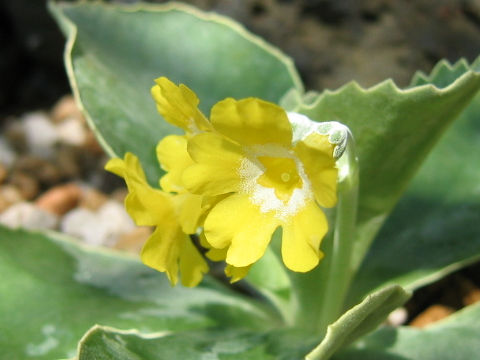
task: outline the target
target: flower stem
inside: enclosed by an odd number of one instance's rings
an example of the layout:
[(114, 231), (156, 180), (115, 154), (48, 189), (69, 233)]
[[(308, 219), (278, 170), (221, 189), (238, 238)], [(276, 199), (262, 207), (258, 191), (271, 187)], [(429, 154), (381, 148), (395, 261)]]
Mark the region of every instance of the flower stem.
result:
[(355, 152), (353, 140), (350, 133), (345, 153), (339, 161), (339, 171), (340, 177), (338, 189), (338, 202), (336, 211), (334, 231), (324, 241), (323, 249), (325, 256), (320, 265), (312, 272), (305, 274), (292, 274), (292, 283), (296, 297), (295, 311), (296, 325), (310, 329), (324, 335), (329, 324), (333, 323), (341, 314), (343, 309), (345, 298), (353, 275), (352, 256), (357, 207), (358, 187), (358, 161)]

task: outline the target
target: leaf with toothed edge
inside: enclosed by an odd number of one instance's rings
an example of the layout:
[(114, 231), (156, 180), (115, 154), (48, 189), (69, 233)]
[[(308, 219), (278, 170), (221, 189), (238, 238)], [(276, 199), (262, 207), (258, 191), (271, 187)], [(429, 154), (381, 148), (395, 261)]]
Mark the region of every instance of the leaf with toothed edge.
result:
[[(316, 96), (309, 95), (308, 103), (304, 103), (299, 92), (292, 90), (282, 102), (292, 111), (304, 114), (316, 121), (338, 121), (348, 126), (354, 135), (360, 165), (360, 180), (358, 229), (354, 254), (354, 268), (359, 266), (374, 237), (424, 159), (442, 134), (472, 99), (480, 87), (479, 59), (471, 65), (462, 60), (453, 66), (444, 61), (438, 64), (429, 77), (418, 73), (410, 88), (401, 91), (390, 79), (366, 90), (353, 81), (336, 91), (327, 90)], [(434, 83), (422, 84), (422, 80)]]
[(389, 284), (398, 284), (412, 290), (441, 278), (480, 259), (480, 229), (477, 222), (480, 217), (480, 167), (472, 165), (480, 163), (480, 152), (471, 150), (480, 148), (480, 94), (478, 94), (469, 106), (439, 142), (420, 169), (373, 244), (352, 285), (349, 303), (355, 303), (360, 298), (374, 289)]

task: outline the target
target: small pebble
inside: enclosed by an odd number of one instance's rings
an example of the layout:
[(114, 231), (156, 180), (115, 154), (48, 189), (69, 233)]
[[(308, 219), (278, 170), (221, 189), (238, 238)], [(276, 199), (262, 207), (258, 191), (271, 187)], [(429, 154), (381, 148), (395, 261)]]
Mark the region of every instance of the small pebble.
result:
[(18, 160), (14, 168), (19, 171), (27, 174), (38, 180), (41, 183), (48, 186), (52, 186), (58, 183), (63, 177), (61, 167), (55, 165), (48, 161), (32, 155), (22, 155)]
[(11, 204), (2, 197), (0, 195), (0, 213), (3, 213)]
[(12, 204), (15, 203), (20, 202), (24, 200), (19, 190), (14, 186), (10, 184), (7, 184), (0, 187), (0, 197), (4, 198), (7, 201)]
[(81, 119), (83, 116), (76, 103), (72, 95), (66, 95), (60, 99), (55, 105), (50, 114), (51, 118), (54, 123), (59, 123), (68, 118), (73, 117)]
[(77, 179), (82, 177), (82, 162), (85, 158), (85, 153), (82, 153), (80, 149), (75, 147), (69, 146), (62, 144), (61, 148), (56, 155), (56, 163), (61, 170), (64, 177)]
[(128, 194), (128, 190), (126, 187), (122, 187), (114, 190), (111, 195), (111, 198), (121, 203), (124, 203), (125, 199)]
[(100, 218), (109, 223), (111, 227), (117, 231), (120, 234), (128, 233), (136, 228), (136, 226), (131, 218), (126, 211), (124, 205), (118, 202), (113, 200), (108, 200), (98, 211)]
[(66, 233), (80, 238), (88, 244), (93, 245), (114, 246), (118, 241), (119, 237), (123, 234), (130, 232), (136, 227), (124, 209), (122, 205), (115, 201), (110, 200), (100, 207), (98, 211), (94, 211), (84, 208), (76, 208), (66, 214), (62, 220), (61, 225), (61, 229)]
[(99, 209), (101, 206), (105, 204), (108, 199), (108, 197), (104, 194), (97, 190), (92, 188), (88, 188), (84, 190), (84, 193), (79, 204), (80, 207), (83, 207), (87, 209), (95, 211)]
[(36, 204), (39, 208), (49, 212), (60, 216), (63, 215), (75, 207), (76, 207), (80, 200), (82, 193), (81, 189), (77, 184), (70, 183), (70, 184), (55, 186), (57, 187), (52, 188), (43, 194), (37, 199)]
[(412, 320), (409, 325), (413, 327), (423, 328), (429, 325), (442, 319), (447, 317), (456, 311), (452, 308), (444, 305), (436, 304), (430, 306)]
[(13, 204), (20, 202), (24, 200), (21, 195), (19, 191), (15, 186), (8, 184), (7, 184), (0, 187), (0, 214)]
[(92, 154), (97, 155), (101, 155), (105, 153), (104, 149), (102, 148), (97, 139), (91, 130), (88, 130), (86, 134), (86, 138), (85, 142), (83, 146), (85, 150)]
[(118, 240), (114, 247), (117, 249), (139, 254), (145, 242), (152, 233), (152, 228), (148, 227), (136, 227), (133, 231), (121, 235)]
[(5, 165), (3, 165), (0, 161), (0, 184), (4, 183), (8, 175), (8, 171)]
[(0, 223), (6, 226), (13, 228), (21, 227), (32, 230), (49, 229), (55, 229), (58, 223), (58, 217), (41, 209), (30, 203), (22, 202), (11, 206), (0, 215)]
[(387, 318), (387, 323), (392, 326), (397, 327), (402, 325), (405, 324), (408, 318), (408, 313), (406, 309), (402, 307), (400, 307), (389, 314)]
[[(4, 131), (6, 139), (8, 142), (9, 146), (13, 150), (19, 153), (23, 153), (28, 151), (27, 141), (23, 125), (24, 124), (17, 119), (12, 119), (10, 123), (6, 127)], [(16, 152), (14, 155), (16, 156)]]
[(58, 139), (57, 129), (56, 128), (45, 114), (40, 112), (28, 113), (23, 116), (22, 121), (26, 139), (29, 150), (36, 155), (44, 158), (48, 158), (52, 156), (54, 152), (54, 146)]
[(16, 187), (17, 187), (22, 197), (26, 200), (30, 200), (37, 196), (39, 192), (39, 185), (37, 180), (33, 177), (25, 173), (19, 171), (15, 171), (11, 176), (10, 183)]
[(62, 232), (77, 237), (91, 245), (105, 245), (105, 235), (106, 229), (105, 224), (102, 224), (97, 217), (96, 213), (90, 210), (82, 208), (75, 208), (66, 214), (61, 221), (60, 228)]
[(87, 133), (85, 128), (81, 122), (75, 118), (71, 117), (66, 119), (61, 123), (57, 125), (57, 133), (60, 141), (67, 144), (75, 146), (82, 146), (86, 141), (87, 137)]
[(7, 167), (11, 167), (14, 162), (16, 161), (17, 155), (7, 141), (3, 136), (0, 136), (0, 163), (4, 165), (3, 166)]
[(458, 279), (462, 289), (462, 303), (464, 306), (468, 306), (478, 302), (480, 301), (480, 290), (473, 281), (470, 280), (466, 278), (463, 277)]

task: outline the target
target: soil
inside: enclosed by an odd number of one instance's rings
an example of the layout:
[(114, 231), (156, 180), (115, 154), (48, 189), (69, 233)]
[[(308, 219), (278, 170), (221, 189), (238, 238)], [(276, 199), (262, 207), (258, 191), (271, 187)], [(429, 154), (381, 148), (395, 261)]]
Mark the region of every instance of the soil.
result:
[[(402, 1), (374, 0), (192, 0), (186, 2), (208, 11), (214, 11), (234, 18), (247, 28), (280, 48), (293, 58), (307, 88), (318, 90), (338, 88), (350, 80), (355, 80), (365, 87), (371, 86), (387, 78), (392, 78), (399, 86), (407, 86), (416, 69), (429, 72), (438, 60), (445, 58), (453, 62), (463, 57), (470, 61), (477, 57), (480, 46), (480, 0), (406, 0)], [(46, 111), (50, 122), (55, 122), (55, 113), (60, 105), (59, 100), (70, 92), (62, 62), (64, 38), (47, 12), (45, 1), (17, 0), (3, 0), (0, 5), (0, 119), (9, 130), (8, 139), (19, 157), (12, 166), (0, 165), (0, 212), (19, 201), (31, 202), (63, 215), (82, 204), (94, 212), (106, 198), (121, 198), (122, 183), (101, 171), (105, 158), (91, 137), (80, 144), (68, 143), (54, 145), (55, 153), (48, 160), (35, 157), (21, 140), (22, 134), (15, 133), (15, 122), (25, 114), (42, 109)], [(406, 306), (409, 321), (415, 326), (424, 326), (462, 307), (480, 299), (480, 265), (476, 264), (416, 292), (413, 298)], [(149, 229), (123, 234), (122, 246), (131, 250), (138, 246), (138, 241), (149, 235)], [(55, 204), (62, 190), (69, 202)], [(82, 183), (82, 191), (70, 185)], [(77, 121), (82, 124), (81, 116), (76, 114)], [(85, 186), (96, 194), (85, 192)], [(76, 110), (71, 107), (69, 116)], [(57, 195), (51, 195), (53, 189)]]

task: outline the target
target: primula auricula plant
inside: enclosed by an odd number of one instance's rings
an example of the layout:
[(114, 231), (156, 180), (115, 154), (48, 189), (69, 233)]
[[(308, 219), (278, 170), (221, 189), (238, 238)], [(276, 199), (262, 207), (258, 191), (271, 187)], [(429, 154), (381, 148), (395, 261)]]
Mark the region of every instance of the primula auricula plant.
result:
[(337, 201), (338, 160), (343, 155), (349, 132), (345, 126), (335, 122), (317, 123), (298, 113), (288, 113), (277, 105), (257, 98), (236, 99), (228, 98), (213, 105), (209, 121), (198, 109), (198, 97), (185, 85), (177, 86), (166, 78), (158, 78), (152, 92), (158, 111), (168, 122), (183, 129), (186, 134), (166, 136), (157, 146), (158, 162), (167, 173), (159, 181), (160, 189), (149, 187), (137, 156), (127, 153), (123, 159), (112, 159), (107, 165), (107, 169), (123, 177), (130, 189), (125, 206), (138, 225), (152, 225), (158, 227), (143, 247), (142, 256), (144, 263), (167, 274), (171, 283), (175, 286), (180, 268), (183, 286), (196, 286), (209, 267), (189, 236), (198, 235), (206, 257), (214, 261), (224, 260), (227, 265), (224, 272), (235, 282), (246, 276), (250, 267), (263, 256), (275, 230), (282, 227), (281, 255), (285, 266), (292, 271), (307, 272), (313, 269), (324, 256), (320, 249), (320, 243), (329, 230), (328, 220), (322, 208), (333, 208)]
[[(366, 89), (353, 81), (334, 91), (306, 92), (290, 58), (228, 19), (180, 4), (150, 5), (125, 5), (90, 2), (50, 2), (49, 8), (67, 38), (65, 64), (74, 95), (98, 139), (111, 158), (106, 168), (124, 178), (129, 190), (125, 206), (137, 224), (156, 227), (142, 249), (141, 260), (118, 252), (87, 247), (56, 233), (37, 233), (0, 227), (0, 271), (3, 275), (0, 312), (7, 315), (0, 325), (0, 349), (4, 358), (53, 358), (155, 360), (164, 357), (184, 360), (217, 359), (404, 360), (472, 359), (478, 357), (480, 305), (471, 305), (427, 329), (381, 326), (389, 313), (409, 300), (410, 292), (480, 258), (480, 201), (478, 186), (480, 175), (479, 128), (480, 108), (480, 61), (440, 62), (429, 75), (418, 73), (404, 90), (388, 80)], [(221, 267), (234, 286), (219, 279)]]

